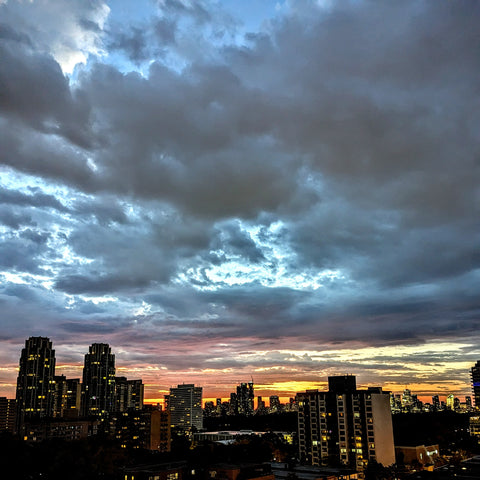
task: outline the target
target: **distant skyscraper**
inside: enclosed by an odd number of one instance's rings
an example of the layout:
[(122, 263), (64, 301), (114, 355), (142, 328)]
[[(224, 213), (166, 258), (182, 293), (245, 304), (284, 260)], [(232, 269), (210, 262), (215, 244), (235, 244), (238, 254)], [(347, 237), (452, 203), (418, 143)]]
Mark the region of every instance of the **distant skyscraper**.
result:
[(480, 361), (477, 361), (475, 365), (471, 369), (471, 376), (472, 386), (474, 405), (477, 409), (480, 409)]
[(237, 405), (238, 413), (244, 415), (253, 415), (254, 411), (254, 385), (252, 381), (248, 383), (241, 383), (237, 388)]
[(229, 410), (229, 412), (228, 410), (229, 415), (237, 415), (238, 413), (238, 405), (237, 394), (232, 392), (230, 395)]
[(272, 413), (279, 412), (281, 408), (280, 400), (278, 396), (277, 395), (273, 395), (269, 397), (269, 404), (270, 402), (269, 411)]
[(342, 465), (362, 472), (367, 462), (373, 460), (386, 466), (393, 464), (395, 460), (392, 421), (390, 409), (390, 396), (379, 387), (366, 390), (357, 390), (354, 376), (349, 375), (341, 377), (329, 377), (330, 390), (326, 392), (311, 390), (297, 395), (298, 405), (299, 448), (301, 461), (314, 465)]
[(446, 398), (446, 402), (447, 410), (454, 410), (454, 400), (455, 398), (453, 394), (449, 394)]
[(22, 349), (19, 365), (19, 372), (17, 380), (16, 398), (17, 404), (17, 417), (16, 427), (18, 432), (22, 434), (25, 421), (31, 419), (51, 417), (54, 411), (54, 384), (55, 362), (55, 352), (52, 348), (52, 342), (47, 337), (31, 337), (25, 341), (25, 348)]
[(402, 406), (402, 411), (406, 412), (410, 412), (412, 405), (413, 401), (412, 399), (411, 390), (406, 388), (403, 393), (401, 402)]
[(90, 346), (89, 351), (85, 356), (83, 375), (82, 394), (82, 414), (85, 416), (92, 416), (104, 419), (115, 410), (115, 355), (111, 353), (111, 350), (108, 344), (97, 343)]
[(171, 422), (172, 426), (187, 431), (192, 430), (192, 428), (201, 429), (203, 425), (202, 398), (202, 387), (196, 387), (192, 384), (183, 384), (176, 387), (178, 388), (171, 388), (169, 396), (168, 406), (171, 416)]

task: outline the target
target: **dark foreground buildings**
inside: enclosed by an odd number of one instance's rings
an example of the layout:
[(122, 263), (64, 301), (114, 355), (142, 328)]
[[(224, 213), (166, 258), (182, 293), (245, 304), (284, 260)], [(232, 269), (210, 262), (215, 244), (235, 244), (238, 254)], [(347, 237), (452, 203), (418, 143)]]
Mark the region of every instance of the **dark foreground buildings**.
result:
[[(170, 447), (170, 422), (165, 413), (155, 409), (145, 409), (143, 403), (144, 388), (141, 380), (128, 380), (124, 377), (115, 377), (115, 358), (108, 344), (95, 343), (90, 346), (85, 358), (82, 384), (79, 379), (69, 379), (62, 375), (55, 377), (55, 354), (50, 339), (46, 337), (31, 337), (26, 340), (20, 357), (17, 383), (16, 400), (0, 399), (0, 431), (15, 431), (27, 441), (39, 441), (50, 438), (60, 438), (71, 440), (95, 435), (100, 431), (118, 438), (118, 430), (123, 428), (135, 433), (122, 432), (121, 438), (122, 444), (130, 445), (134, 448), (146, 448), (164, 451), (168, 451)], [(11, 417), (15, 410), (15, 419)]]
[(348, 375), (328, 378), (329, 391), (308, 390), (297, 395), (299, 410), (298, 416), (299, 450), (301, 461), (308, 464), (323, 466), (329, 465), (349, 467), (362, 472), (369, 460), (373, 460), (386, 466), (395, 463), (395, 456), (389, 394), (382, 391), (381, 387), (370, 388), (366, 390), (357, 390), (355, 376)]

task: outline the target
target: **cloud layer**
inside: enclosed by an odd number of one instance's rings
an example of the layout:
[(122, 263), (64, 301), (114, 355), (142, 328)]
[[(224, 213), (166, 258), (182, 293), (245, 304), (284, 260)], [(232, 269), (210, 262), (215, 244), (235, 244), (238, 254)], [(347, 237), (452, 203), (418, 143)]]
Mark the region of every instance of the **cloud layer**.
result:
[[(55, 341), (59, 360), (78, 372), (88, 343), (108, 341), (117, 353), (117, 362), (136, 375), (148, 377), (150, 397), (177, 381), (192, 380), (209, 386), (213, 394), (252, 374), (266, 391), (292, 392), (287, 382), (320, 383), (327, 374), (353, 371), (366, 383), (417, 384), (426, 392), (441, 388), (468, 393), (468, 365), (479, 357), (480, 211), (480, 101), (478, 29), (480, 6), (472, 2), (334, 2), (326, 7), (310, 1), (283, 2), (252, 32), (247, 9), (234, 11), (213, 2), (172, 1), (142, 4), (135, 17), (119, 5), (96, 2), (21, 2), (10, 0), (0, 5), (0, 235), (0, 303), (2, 315), (2, 389), (10, 395), (22, 342), (29, 335), (47, 335)], [(445, 358), (439, 358), (438, 345), (444, 345)]]

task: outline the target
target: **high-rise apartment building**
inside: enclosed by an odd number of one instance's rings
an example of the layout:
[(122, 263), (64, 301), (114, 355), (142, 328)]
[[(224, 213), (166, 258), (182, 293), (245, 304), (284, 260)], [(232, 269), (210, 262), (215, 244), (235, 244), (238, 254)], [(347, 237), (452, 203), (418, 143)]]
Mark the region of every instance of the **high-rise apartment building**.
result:
[(230, 395), (229, 407), (228, 414), (231, 415), (237, 415), (238, 413), (238, 403), (237, 394), (233, 392)]
[(111, 350), (108, 344), (96, 343), (89, 346), (89, 351), (85, 356), (83, 375), (82, 394), (82, 415), (96, 417), (102, 420), (108, 417), (109, 414), (115, 410), (115, 355), (111, 353)]
[(185, 431), (190, 431), (194, 428), (200, 430), (203, 426), (202, 395), (202, 387), (196, 387), (192, 384), (182, 384), (174, 388), (170, 388), (168, 406), (171, 416), (171, 425)]
[(115, 410), (118, 412), (123, 412), (131, 410), (142, 410), (144, 397), (144, 386), (142, 380), (129, 380), (125, 377), (115, 377), (116, 402), (116, 406)]
[(238, 414), (243, 415), (253, 415), (254, 411), (254, 385), (252, 381), (248, 383), (241, 383), (237, 388), (237, 406)]
[(280, 412), (281, 408), (281, 405), (279, 397), (277, 395), (273, 395), (269, 397), (269, 409), (270, 413), (273, 413)]
[(123, 412), (127, 411), (127, 377), (120, 377), (116, 376), (115, 379), (115, 412)]
[(472, 387), (474, 406), (478, 409), (480, 409), (480, 361), (477, 361), (475, 365), (471, 369), (471, 377)]
[(64, 410), (66, 402), (67, 396), (67, 381), (66, 376), (63, 375), (59, 376), (54, 376), (54, 405), (53, 416), (57, 418), (63, 418), (64, 414)]
[(5, 397), (0, 397), (0, 432), (7, 432), (14, 433), (15, 428), (16, 406), (16, 399), (9, 399)]
[(80, 416), (81, 402), (81, 387), (80, 378), (74, 379), (67, 379), (66, 382), (67, 389), (66, 392), (66, 398), (64, 408), (64, 417), (69, 418), (74, 418)]
[(373, 460), (386, 466), (393, 464), (395, 460), (392, 423), (390, 407), (390, 396), (379, 387), (371, 388), (367, 390), (357, 390), (355, 377), (350, 375), (329, 378), (329, 391), (308, 390), (297, 395), (298, 405), (299, 446), (301, 461), (314, 465), (340, 465), (356, 469), (359, 473), (360, 478), (367, 462)]
[(52, 342), (46, 337), (31, 337), (25, 341), (25, 346), (22, 350), (19, 365), (19, 372), (17, 380), (16, 397), (17, 406), (16, 425), (17, 431), (22, 434), (25, 420), (49, 417), (53, 416), (54, 408), (54, 392), (55, 352), (52, 348)]

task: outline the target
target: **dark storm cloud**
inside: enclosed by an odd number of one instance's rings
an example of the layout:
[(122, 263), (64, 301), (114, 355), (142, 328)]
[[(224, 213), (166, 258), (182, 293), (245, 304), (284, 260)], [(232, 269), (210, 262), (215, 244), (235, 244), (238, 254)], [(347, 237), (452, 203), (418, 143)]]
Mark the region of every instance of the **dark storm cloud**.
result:
[(262, 252), (246, 231), (242, 230), (238, 222), (229, 222), (219, 226), (216, 237), (213, 238), (210, 245), (213, 250), (220, 250), (226, 253), (234, 255), (239, 255), (252, 263), (258, 263), (266, 260)]
[(83, 147), (88, 147), (91, 142), (88, 130), (88, 125), (89, 108), (80, 94), (70, 91), (68, 80), (63, 74), (59, 64), (50, 56), (33, 51), (17, 43), (2, 41), (0, 45), (0, 53), (2, 60), (0, 67), (0, 84), (2, 88), (0, 96), (0, 108), (10, 119), (22, 121), (29, 126), (42, 133), (59, 135), (74, 143)]
[(136, 278), (131, 276), (123, 277), (119, 275), (104, 275), (100, 274), (90, 277), (78, 275), (66, 275), (58, 278), (55, 284), (56, 288), (67, 293), (74, 294), (80, 293), (101, 295), (122, 290), (136, 288), (141, 289), (149, 285), (150, 282), (144, 278)]
[(43, 262), (43, 256), (53, 254), (45, 243), (36, 241), (36, 239), (16, 237), (11, 237), (3, 240), (0, 244), (0, 267), (5, 270), (10, 270), (18, 272), (26, 272), (34, 274), (39, 274), (43, 273), (40, 266)]
[(80, 334), (84, 334), (86, 333), (94, 335), (99, 334), (110, 334), (114, 333), (117, 328), (114, 323), (104, 322), (86, 322), (65, 322), (58, 325), (59, 328), (68, 334), (76, 333)]
[(121, 50), (125, 52), (130, 60), (136, 64), (138, 64), (151, 58), (151, 53), (145, 32), (142, 28), (138, 28), (132, 27), (130, 34), (120, 33), (115, 35), (115, 39), (110, 42), (109, 47), (110, 50)]
[(30, 206), (40, 208), (44, 207), (48, 208), (52, 208), (65, 213), (67, 210), (65, 206), (55, 197), (44, 193), (38, 188), (30, 188), (31, 194), (26, 194), (15, 190), (11, 190), (3, 188), (0, 188), (0, 202), (4, 204), (9, 204), (21, 206)]
[(0, 209), (0, 223), (12, 229), (18, 229), (22, 226), (35, 226), (36, 224), (28, 213), (19, 213), (12, 209), (1, 206)]
[(0, 23), (0, 40), (4, 40), (17, 42), (22, 43), (28, 46), (33, 46), (32, 42), (29, 37), (25, 33), (16, 31), (14, 27), (10, 25), (4, 23)]
[(115, 198), (104, 197), (106, 198), (101, 197), (93, 200), (91, 199), (82, 199), (75, 202), (71, 210), (72, 215), (73, 214), (84, 216), (93, 216), (99, 224), (107, 225), (111, 222), (122, 224), (126, 223), (128, 220), (123, 208)]

